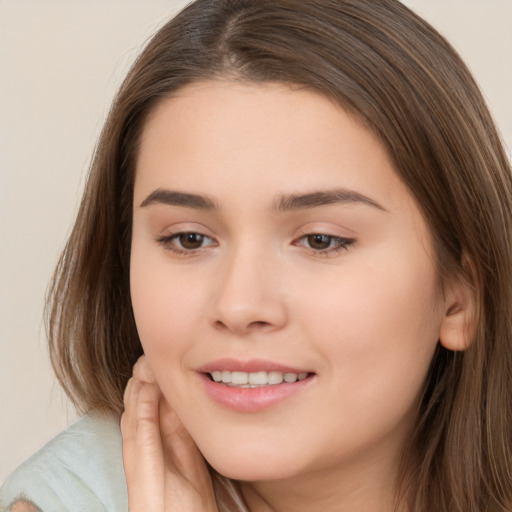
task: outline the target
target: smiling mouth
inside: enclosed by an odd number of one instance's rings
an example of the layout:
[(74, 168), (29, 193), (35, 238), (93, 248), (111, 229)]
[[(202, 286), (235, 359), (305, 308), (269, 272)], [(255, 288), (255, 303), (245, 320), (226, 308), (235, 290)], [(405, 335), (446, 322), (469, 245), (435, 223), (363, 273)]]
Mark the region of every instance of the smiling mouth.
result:
[(272, 371), (247, 372), (239, 371), (225, 371), (215, 370), (207, 373), (211, 381), (231, 387), (248, 388), (258, 388), (270, 386), (275, 386), (284, 383), (293, 383), (304, 380), (313, 374), (307, 372), (299, 373)]

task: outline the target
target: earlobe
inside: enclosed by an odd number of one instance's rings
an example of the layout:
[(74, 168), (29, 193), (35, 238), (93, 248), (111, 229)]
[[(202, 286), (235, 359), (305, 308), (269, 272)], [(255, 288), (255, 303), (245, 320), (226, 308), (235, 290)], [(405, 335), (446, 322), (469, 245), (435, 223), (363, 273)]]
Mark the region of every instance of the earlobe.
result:
[(447, 349), (453, 351), (462, 351), (467, 349), (472, 343), (476, 326), (476, 304), (475, 291), (472, 285), (465, 280), (461, 278), (447, 286), (445, 297), (445, 311), (440, 328), (439, 338), (442, 345)]

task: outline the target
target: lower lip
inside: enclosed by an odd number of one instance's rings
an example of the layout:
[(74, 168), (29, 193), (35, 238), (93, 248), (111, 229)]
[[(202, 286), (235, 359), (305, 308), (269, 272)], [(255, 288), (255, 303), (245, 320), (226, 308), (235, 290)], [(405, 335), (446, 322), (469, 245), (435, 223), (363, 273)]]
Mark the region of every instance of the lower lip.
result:
[(309, 375), (306, 379), (292, 383), (285, 383), (254, 388), (243, 388), (233, 387), (212, 381), (206, 374), (200, 374), (200, 376), (207, 394), (216, 402), (229, 409), (240, 412), (258, 412), (272, 407), (292, 396), (300, 392), (310, 384), (313, 379), (314, 375)]

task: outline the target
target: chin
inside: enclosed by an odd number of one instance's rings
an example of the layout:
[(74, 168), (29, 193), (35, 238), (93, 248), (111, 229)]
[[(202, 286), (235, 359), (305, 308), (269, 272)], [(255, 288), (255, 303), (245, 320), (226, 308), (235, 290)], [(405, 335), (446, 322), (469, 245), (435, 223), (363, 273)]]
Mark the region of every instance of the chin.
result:
[(230, 479), (242, 481), (264, 481), (285, 479), (297, 475), (297, 465), (291, 461), (277, 460), (276, 458), (262, 457), (252, 458), (248, 455), (242, 455), (234, 456), (232, 452), (228, 452), (223, 456), (205, 456), (206, 459), (216, 472)]

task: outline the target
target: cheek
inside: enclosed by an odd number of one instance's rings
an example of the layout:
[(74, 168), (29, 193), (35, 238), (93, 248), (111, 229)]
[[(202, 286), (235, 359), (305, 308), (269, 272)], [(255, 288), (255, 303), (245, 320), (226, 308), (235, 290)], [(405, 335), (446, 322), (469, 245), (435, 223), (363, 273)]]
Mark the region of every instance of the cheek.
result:
[[(323, 290), (308, 294), (308, 302), (315, 307), (302, 306), (300, 330), (322, 355), (323, 366), (320, 370), (330, 391), (318, 403), (319, 410), (331, 415), (334, 432), (343, 432), (344, 440), (340, 447), (357, 446), (361, 439), (374, 440), (385, 433), (408, 430), (416, 418), (418, 402), (438, 339), (440, 316), (436, 311), (437, 299), (434, 275), (429, 265), (406, 264), (399, 262), (395, 265), (369, 266), (356, 270), (353, 266), (350, 275), (341, 276), (337, 282), (344, 286), (322, 286)], [(333, 435), (331, 448), (334, 452), (338, 437), (329, 429), (323, 436)], [(351, 416), (347, 420), (347, 410)]]
[(383, 258), (381, 263), (356, 266), (319, 286), (319, 281), (310, 284), (306, 302), (300, 302), (300, 314), (301, 330), (305, 332), (307, 338), (315, 340), (324, 357), (331, 365), (340, 386), (353, 386), (355, 382), (360, 383), (361, 390), (388, 385), (392, 388), (394, 378), (410, 381), (411, 386), (417, 388), (421, 387), (436, 345), (442, 316), (439, 309), (435, 275), (429, 260), (423, 254), (423, 258)]
[(197, 297), (192, 290), (180, 281), (179, 275), (170, 271), (164, 261), (152, 260), (150, 251), (146, 252), (143, 258), (137, 257), (138, 253), (135, 250), (132, 254), (130, 284), (132, 304), (139, 337), (148, 359), (155, 359), (166, 354), (178, 353), (186, 346), (187, 336), (197, 316), (198, 302)]
[(197, 301), (193, 299), (193, 294), (188, 293), (180, 293), (176, 291), (176, 283), (170, 275), (164, 275), (154, 271), (142, 272), (132, 272), (131, 285), (132, 301), (135, 320), (140, 340), (149, 365), (154, 373), (163, 394), (174, 407), (177, 394), (186, 394), (186, 388), (182, 390), (182, 382), (180, 378), (183, 369), (184, 359), (190, 348), (190, 336), (196, 317)]

